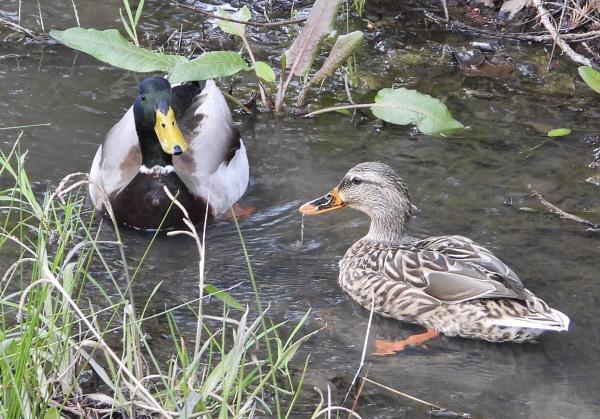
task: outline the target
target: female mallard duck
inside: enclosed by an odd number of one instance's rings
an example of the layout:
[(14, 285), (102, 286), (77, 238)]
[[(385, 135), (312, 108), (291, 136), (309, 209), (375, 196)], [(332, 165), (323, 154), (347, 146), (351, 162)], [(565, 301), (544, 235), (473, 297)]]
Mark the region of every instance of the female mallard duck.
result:
[[(304, 214), (317, 214), (345, 207), (355, 208), (371, 216), (369, 233), (349, 248), (340, 263), (339, 281), (343, 289), (362, 306), (370, 309), (374, 294), (374, 311), (389, 317), (422, 325), (431, 330), (408, 342), (418, 343), (441, 332), (447, 335), (496, 341), (523, 342), (533, 340), (546, 330), (559, 331), (568, 330), (569, 320), (567, 316), (552, 308), (526, 288), (514, 272), (487, 249), (462, 236), (440, 236), (420, 240), (407, 236), (406, 231), (411, 212), (411, 205), (406, 185), (390, 166), (382, 163), (369, 162), (359, 164), (348, 171), (336, 188), (328, 194), (304, 205), (299, 210)], [(378, 349), (387, 353), (403, 349), (407, 341), (396, 344), (380, 345)]]
[(247, 188), (249, 177), (249, 167), (245, 147), (233, 122), (230, 111), (221, 92), (213, 81), (206, 81), (204, 88), (196, 84), (185, 84), (172, 87), (166, 79), (156, 76), (145, 78), (139, 85), (139, 93), (133, 104), (117, 124), (112, 127), (96, 154), (90, 172), (90, 195), (95, 208), (102, 211), (105, 204), (97, 188), (101, 187), (109, 200), (116, 219), (120, 224), (144, 230), (180, 228), (183, 224), (183, 214), (169, 199), (163, 188), (167, 187), (186, 209), (193, 223), (203, 222), (205, 215), (212, 216), (225, 212), (241, 198)]

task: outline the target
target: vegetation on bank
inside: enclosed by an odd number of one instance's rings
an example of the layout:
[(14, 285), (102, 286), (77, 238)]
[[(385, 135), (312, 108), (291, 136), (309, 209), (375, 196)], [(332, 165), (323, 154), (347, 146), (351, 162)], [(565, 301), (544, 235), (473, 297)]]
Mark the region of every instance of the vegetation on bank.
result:
[[(226, 77), (245, 71), (254, 74), (264, 109), (284, 112), (290, 86), (295, 77), (299, 87), (295, 105), (300, 108), (311, 89), (341, 68), (343, 74), (352, 76), (357, 64), (352, 53), (363, 44), (363, 32), (359, 31), (338, 35), (334, 25), (340, 9), (348, 4), (340, 0), (316, 0), (298, 35), (287, 49), (279, 57), (279, 72), (274, 71), (268, 63), (256, 60), (250, 44), (246, 36), (246, 27), (252, 18), (251, 10), (245, 6), (231, 14), (220, 8), (213, 16), (220, 29), (226, 33), (238, 37), (243, 41), (245, 56), (233, 51), (206, 51), (194, 58), (147, 49), (140, 46), (136, 30), (144, 3), (140, 2), (134, 14), (128, 0), (124, 0), (126, 17), (121, 13), (125, 29), (131, 40), (126, 39), (115, 29), (101, 31), (76, 27), (61, 31), (51, 31), (50, 35), (60, 42), (72, 48), (89, 54), (102, 61), (126, 70), (141, 72), (161, 72), (167, 74), (170, 81), (176, 83)], [(360, 108), (369, 108), (375, 116), (387, 122), (403, 125), (415, 124), (422, 133), (433, 135), (448, 135), (465, 128), (460, 122), (454, 119), (446, 106), (439, 100), (413, 90), (386, 88), (376, 93), (374, 102), (366, 104), (355, 104), (347, 87), (349, 104), (320, 110), (311, 114)], [(313, 65), (317, 56), (327, 43), (332, 45), (326, 58), (318, 70), (314, 71)], [(364, 6), (364, 1), (355, 1), (353, 6), (360, 12)]]
[[(269, 309), (262, 305), (241, 232), (238, 227), (241, 248), (248, 262), (248, 280), (254, 291), (256, 300), (252, 307), (243, 306), (226, 292), (204, 282), (204, 249), (200, 233), (188, 222), (189, 230), (169, 233), (188, 236), (198, 248), (198, 298), (154, 314), (146, 313), (150, 302), (159, 296), (162, 283), (157, 283), (147, 302), (135, 299), (136, 279), (144, 261), (130, 270), (118, 227), (103, 228), (86, 205), (87, 174), (71, 174), (56, 187), (41, 194), (35, 191), (25, 169), (25, 156), (17, 141), (9, 153), (0, 152), (0, 175), (14, 184), (0, 192), (0, 210), (3, 215), (0, 230), (0, 253), (13, 256), (14, 261), (2, 275), (0, 297), (0, 417), (16, 418), (105, 417), (247, 417), (257, 413), (290, 418), (300, 393), (308, 358), (298, 362), (302, 371), (293, 376), (288, 365), (303, 342), (313, 334), (303, 335), (301, 330), (309, 312), (297, 324), (273, 323), (268, 315)], [(145, 323), (163, 316), (169, 324), (172, 356), (166, 364), (157, 359)], [(194, 338), (188, 341), (180, 331), (174, 315), (177, 310), (193, 310), (198, 319)], [(208, 312), (205, 306), (210, 296), (223, 302), (221, 313)], [(90, 300), (90, 293), (102, 299)]]

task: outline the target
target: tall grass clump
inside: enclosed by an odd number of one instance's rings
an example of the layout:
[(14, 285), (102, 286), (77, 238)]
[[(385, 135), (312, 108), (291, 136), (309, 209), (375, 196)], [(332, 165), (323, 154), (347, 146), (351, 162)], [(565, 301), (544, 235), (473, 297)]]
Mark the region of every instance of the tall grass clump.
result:
[[(309, 312), (297, 324), (273, 323), (268, 314), (268, 306), (261, 303), (242, 235), (236, 221), (241, 244), (248, 266), (248, 280), (239, 286), (252, 286), (256, 300), (242, 304), (224, 291), (204, 282), (204, 235), (186, 218), (187, 229), (168, 234), (184, 236), (169, 240), (192, 240), (198, 248), (198, 298), (152, 315), (145, 315), (150, 300), (160, 298), (161, 289), (158, 283), (147, 301), (135, 301), (135, 285), (143, 260), (131, 272), (118, 228), (114, 223), (107, 228), (85, 204), (89, 180), (86, 174), (71, 174), (56, 187), (44, 192), (35, 190), (25, 170), (26, 153), (20, 153), (18, 138), (13, 148), (0, 153), (0, 359), (0, 418), (148, 417), (185, 418), (204, 417), (213, 418), (265, 416), (290, 417), (300, 393), (308, 358), (299, 377), (293, 377), (287, 365), (310, 334), (301, 336), (301, 330)], [(172, 347), (160, 352), (174, 354), (166, 360), (155, 354), (145, 331), (145, 322), (163, 315), (169, 326)], [(173, 313), (191, 308), (198, 317), (193, 342), (186, 341)], [(222, 302), (222, 308), (214, 314), (215, 304), (206, 305), (210, 295)], [(174, 205), (180, 205), (172, 195)]]

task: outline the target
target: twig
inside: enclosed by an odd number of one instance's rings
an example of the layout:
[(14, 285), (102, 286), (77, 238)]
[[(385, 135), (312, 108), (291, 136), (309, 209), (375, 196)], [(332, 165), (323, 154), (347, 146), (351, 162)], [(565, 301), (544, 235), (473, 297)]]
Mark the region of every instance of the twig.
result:
[(361, 377), (363, 381), (370, 383), (387, 390), (395, 394), (409, 399), (420, 403), (432, 408), (432, 410), (446, 413), (449, 416), (454, 416), (468, 418), (471, 416), (467, 413), (457, 413), (441, 407), (432, 403), (426, 401), (402, 392), (377, 382), (369, 379), (365, 377)]
[(43, 19), (40, 2), (41, 1), (37, 0), (38, 11), (39, 13), (40, 24), (42, 32), (45, 32), (45, 29)]
[(181, 49), (181, 46), (183, 34), (183, 24), (181, 24), (180, 27), (178, 43), (177, 48), (177, 52), (179, 53)]
[(550, 20), (548, 12), (543, 5), (541, 0), (532, 0), (534, 5), (537, 9), (542, 23), (553, 39), (560, 47), (565, 54), (574, 62), (592, 67), (596, 69), (600, 69), (598, 65), (588, 58), (574, 51), (566, 41), (561, 36)]
[(223, 95), (228, 99), (235, 103), (238, 106), (244, 110), (244, 112), (248, 113), (249, 114), (253, 114), (252, 110), (245, 105), (238, 99), (230, 94), (224, 91), (222, 91)]
[(446, 22), (450, 21), (449, 20), (449, 14), (447, 5), (447, 1), (446, 0), (442, 0), (442, 2), (445, 18)]
[[(365, 384), (365, 380), (361, 380), (351, 407), (351, 411), (355, 411), (359, 399), (362, 393)], [(370, 364), (366, 369), (364, 377), (366, 378), (368, 375)]]
[(443, 409), (439, 406), (421, 399), (402, 392), (372, 380), (366, 377), (361, 377), (362, 380), (370, 383), (380, 387), (389, 391), (393, 393), (409, 399), (418, 402), (427, 406), (439, 410)]
[(550, 212), (558, 215), (562, 218), (568, 219), (588, 226), (587, 231), (600, 232), (600, 224), (596, 224), (588, 220), (575, 215), (569, 213), (559, 208), (555, 205), (546, 200), (539, 192), (530, 185), (528, 185), (528, 189), (532, 196), (536, 198), (540, 204), (550, 211)]
[(374, 310), (375, 299), (374, 290), (371, 290), (371, 305), (369, 318), (365, 335), (362, 353), (360, 363), (355, 375), (343, 400), (341, 406), (345, 404), (351, 392), (360, 376), (360, 374), (364, 366), (364, 361), (365, 361), (368, 342), (372, 321)]
[[(461, 32), (465, 32), (473, 34), (479, 34), (496, 38), (540, 42), (553, 41), (554, 38), (550, 35), (546, 34), (537, 35), (529, 33), (499, 33), (471, 26), (458, 21), (445, 22), (444, 18), (436, 15), (434, 13), (427, 11), (422, 12), (426, 18), (431, 20), (441, 26), (445, 26), (447, 30)], [(579, 42), (600, 37), (600, 30), (596, 30), (583, 33), (577, 33), (561, 34), (561, 38), (566, 41)]]
[(266, 98), (266, 94), (260, 78), (256, 72), (256, 61), (253, 53), (245, 34), (243, 30), (239, 35), (241, 38), (247, 51), (252, 64), (255, 70), (255, 73), (259, 90), (261, 96), (261, 100), (264, 107), (268, 107), (268, 103)]
[(190, 10), (210, 17), (216, 19), (224, 20), (230, 22), (243, 24), (258, 27), (276, 27), (294, 24), (298, 24), (303, 22), (308, 18), (303, 18), (284, 20), (273, 22), (264, 22), (244, 21), (226, 17), (219, 16), (195, 7), (182, 4), (178, 2), (173, 1), (172, 4), (178, 7)]
[[(548, 63), (546, 69), (546, 71), (550, 71), (551, 67), (552, 60), (554, 56), (555, 48), (556, 50), (557, 41), (558, 37), (554, 40), (553, 45)], [(563, 4), (562, 10), (558, 24), (557, 28), (561, 28), (563, 23), (564, 16), (567, 8), (567, 1), (564, 1)]]
[(35, 33), (17, 23), (15, 23), (7, 19), (0, 17), (0, 24), (2, 24), (13, 29), (14, 30), (20, 33), (22, 33), (32, 38), (33, 38), (37, 37)]
[(4, 130), (8, 130), (28, 128), (34, 127), (51, 126), (51, 123), (42, 123), (38, 124), (32, 124), (19, 126), (1, 127), (0, 126), (0, 131)]
[(72, 0), (72, 4), (74, 11), (75, 16), (78, 28), (79, 27), (81, 26), (80, 23), (79, 17), (77, 9), (75, 2), (75, 0)]

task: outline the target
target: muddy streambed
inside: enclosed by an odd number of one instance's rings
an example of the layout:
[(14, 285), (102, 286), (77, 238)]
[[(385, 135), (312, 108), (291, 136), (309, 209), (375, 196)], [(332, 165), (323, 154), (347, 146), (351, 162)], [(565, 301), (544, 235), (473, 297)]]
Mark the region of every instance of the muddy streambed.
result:
[[(477, 417), (510, 418), (595, 418), (600, 412), (600, 305), (600, 241), (582, 227), (539, 212), (520, 211), (519, 207), (537, 207), (526, 191), (529, 183), (566, 210), (599, 209), (600, 188), (584, 180), (596, 174), (589, 166), (595, 147), (600, 147), (600, 98), (576, 78), (576, 67), (562, 63), (550, 75), (543, 72), (547, 57), (539, 46), (511, 45), (501, 47), (519, 67), (510, 78), (469, 77), (451, 61), (447, 48), (470, 39), (431, 28), (407, 11), (401, 17), (373, 24), (366, 32), (367, 42), (358, 55), (361, 80), (356, 99), (369, 98), (368, 92), (393, 85), (411, 87), (445, 100), (455, 117), (471, 128), (457, 138), (446, 139), (417, 135), (409, 127), (380, 126), (373, 120), (355, 126), (346, 115), (329, 114), (310, 121), (290, 116), (234, 114), (248, 148), (252, 182), (241, 204), (256, 207), (254, 215), (241, 223), (264, 303), (270, 303), (273, 320), (299, 320), (310, 306), (312, 310), (306, 331), (327, 327), (305, 345), (297, 357), (299, 367), (308, 353), (312, 354), (306, 384), (306, 405), (310, 406), (312, 387), (332, 388), (334, 400), (340, 401), (359, 363), (368, 315), (337, 287), (337, 262), (349, 245), (367, 231), (368, 219), (353, 210), (305, 220), (305, 242), (299, 246), (301, 217), (296, 209), (302, 202), (328, 191), (348, 168), (361, 161), (378, 160), (391, 164), (405, 177), (418, 212), (411, 226), (413, 234), (464, 234), (489, 247), (510, 264), (530, 289), (572, 318), (569, 333), (545, 335), (538, 344), (497, 344), (442, 337), (393, 357), (369, 357), (369, 377), (391, 387)], [(10, 126), (50, 122), (52, 126), (26, 129), (21, 146), (29, 151), (26, 166), (40, 193), (71, 172), (87, 171), (104, 134), (130, 104), (141, 76), (114, 69), (65, 48), (2, 43), (2, 54), (15, 54), (0, 60), (0, 126)], [(149, 309), (157, 312), (193, 299), (197, 294), (196, 251), (189, 239), (161, 237), (154, 246), (134, 287), (142, 302), (159, 281), (165, 281)], [(225, 289), (247, 278), (245, 262), (233, 224), (222, 220), (207, 228), (207, 280)], [(212, 48), (239, 48), (236, 41), (221, 35), (201, 18), (157, 1), (148, 1), (143, 19), (143, 30), (159, 35), (154, 42), (161, 42), (183, 24), (185, 30), (202, 28), (196, 41)], [(357, 410), (365, 417), (423, 417), (425, 408), (367, 384)], [(82, 26), (118, 27), (118, 0), (78, 5)], [(289, 45), (293, 32), (252, 30), (249, 37), (259, 59), (269, 60)], [(43, 6), (45, 28), (67, 28), (75, 24), (69, 0)], [(375, 316), (371, 338), (403, 338), (421, 329)], [(338, 78), (320, 94), (309, 96), (312, 107), (346, 100)], [(169, 351), (167, 320), (146, 324), (155, 351)], [(150, 237), (133, 232), (124, 233), (132, 265), (141, 258)], [(175, 313), (180, 328), (193, 336), (196, 321), (190, 310)], [(251, 287), (247, 281), (230, 292), (243, 303), (253, 304)], [(557, 140), (545, 137), (545, 131), (562, 126), (574, 129), (572, 135)], [(37, 26), (33, 5), (28, 5), (23, 24)], [(2, 147), (9, 147), (15, 139), (14, 133), (1, 133)], [(17, 11), (17, 0), (3, 2), (2, 13)], [(232, 92), (241, 97), (249, 94), (245, 79)], [(288, 9), (273, 2), (275, 16), (285, 17)], [(0, 266), (4, 268), (14, 260), (0, 254)], [(351, 19), (351, 27), (361, 27), (361, 20)]]

